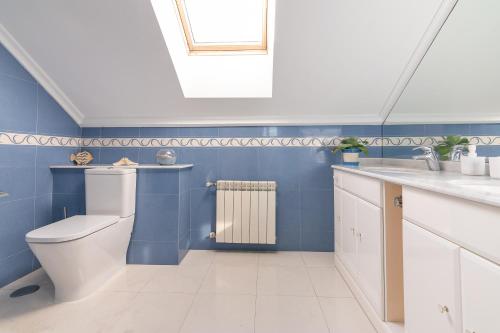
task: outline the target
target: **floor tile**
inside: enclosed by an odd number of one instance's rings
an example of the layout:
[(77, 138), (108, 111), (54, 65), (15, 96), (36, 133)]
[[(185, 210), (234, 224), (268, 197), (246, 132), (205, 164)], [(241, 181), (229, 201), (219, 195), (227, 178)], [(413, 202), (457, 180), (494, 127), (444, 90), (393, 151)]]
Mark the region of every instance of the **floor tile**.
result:
[(50, 283), (49, 285), (42, 285), (38, 291), (32, 294), (16, 298), (11, 298), (10, 295), (13, 290), (0, 290), (0, 324), (6, 321), (23, 322), (30, 322), (37, 314), (54, 305), (54, 291), (53, 287)]
[(320, 303), (331, 333), (377, 333), (355, 299), (353, 298), (320, 298)]
[(182, 329), (181, 333), (254, 333), (255, 302), (255, 296), (248, 295), (199, 294), (196, 298)]
[(109, 281), (105, 285), (103, 290), (110, 291), (126, 291), (135, 292), (143, 289), (152, 279), (159, 266), (151, 265), (127, 265), (124, 269)]
[(311, 267), (313, 267), (334, 266), (334, 253), (332, 252), (302, 252), (302, 257), (306, 266)]
[(208, 271), (210, 264), (206, 264), (204, 265), (195, 265), (177, 266), (173, 265), (165, 266), (159, 266), (151, 280), (149, 281), (141, 291), (144, 292), (156, 292), (160, 291), (165, 292), (172, 292), (195, 293), (198, 291)]
[(117, 317), (129, 306), (137, 293), (121, 292), (99, 292), (80, 301), (61, 303), (52, 303), (53, 295), (49, 297), (50, 301), (39, 305), (36, 309), (33, 309), (33, 299), (26, 299), (22, 300), (24, 308), (23, 313), (14, 317), (14, 332), (32, 333), (46, 332), (57, 333), (70, 332), (74, 333), (85, 332), (108, 332), (117, 321)]
[(259, 268), (257, 290), (258, 295), (284, 295), (307, 296), (315, 296), (313, 288), (306, 267), (272, 266), (261, 266)]
[(258, 267), (255, 265), (242, 265), (238, 266), (214, 264), (211, 267), (200, 289), (200, 293), (222, 293), (245, 294), (249, 294), (256, 295), (256, 288)]
[(320, 307), (316, 297), (275, 296), (263, 296), (259, 295), (257, 298), (255, 327), (255, 333), (275, 333), (279, 332), (294, 333), (327, 333), (328, 329)]
[(139, 293), (127, 310), (118, 317), (116, 322), (107, 332), (115, 332), (119, 333), (128, 332), (140, 333), (161, 332), (179, 332), (192, 304), (194, 299), (194, 295), (158, 292), (156, 293)]
[(308, 267), (309, 275), (310, 277), (317, 296), (328, 297), (353, 297), (353, 296), (348, 286), (340, 274), (335, 267)]
[(46, 285), (52, 283), (49, 277), (42, 268), (34, 271), (17, 280), (2, 288), (6, 290), (15, 290), (22, 287), (30, 285)]
[(267, 252), (259, 254), (259, 265), (262, 266), (305, 266), (300, 252), (284, 251), (286, 252)]
[(180, 266), (203, 265), (211, 264), (212, 263), (215, 256), (215, 251), (205, 250), (189, 250), (189, 251), (183, 259), (180, 265)]
[(212, 261), (216, 264), (220, 264), (237, 266), (244, 265), (257, 265), (258, 261), (258, 253), (252, 252), (248, 252), (226, 251), (217, 251), (215, 254), (214, 261)]

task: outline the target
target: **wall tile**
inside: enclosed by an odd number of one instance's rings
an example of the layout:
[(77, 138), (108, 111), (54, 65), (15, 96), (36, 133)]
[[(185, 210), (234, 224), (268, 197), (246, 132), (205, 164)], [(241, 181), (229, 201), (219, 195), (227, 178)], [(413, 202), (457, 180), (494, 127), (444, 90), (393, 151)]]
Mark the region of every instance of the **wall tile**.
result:
[(217, 167), (218, 165), (218, 153), (217, 149), (201, 148), (185, 148), (176, 150), (180, 155), (178, 158), (178, 163), (187, 164), (194, 164), (194, 167), (190, 170), (191, 188), (205, 188), (206, 182), (210, 181), (212, 182), (219, 179)]
[(147, 169), (139, 170), (137, 180), (137, 192), (141, 194), (172, 194), (177, 195), (179, 192), (179, 170), (163, 170)]
[(101, 130), (101, 137), (104, 138), (131, 138), (140, 137), (140, 128), (136, 127), (125, 127), (127, 128), (119, 127), (103, 127)]
[(295, 191), (299, 189), (300, 180), (303, 166), (302, 162), (303, 157), (302, 148), (260, 148), (258, 156), (258, 175), (259, 180), (265, 180), (276, 181), (280, 191)]
[(166, 243), (162, 242), (133, 241), (132, 241), (131, 242), (127, 256), (127, 262), (130, 264), (141, 264), (164, 265), (173, 265), (177, 264), (179, 259), (178, 254), (178, 247), (177, 242)]
[(81, 133), (81, 129), (75, 122), (61, 107), (41, 86), (37, 85), (38, 115), (37, 134), (51, 135), (72, 136), (80, 137)]
[(105, 164), (111, 164), (116, 162), (122, 158), (127, 156), (131, 160), (135, 162), (139, 161), (139, 148), (100, 148), (100, 163)]
[(301, 247), (303, 251), (319, 251), (328, 252), (333, 251), (334, 246), (333, 243), (334, 236), (333, 231), (311, 230), (303, 230), (302, 234)]
[(34, 83), (18, 79), (3, 75), (0, 75), (0, 131), (7, 131), (25, 133), (36, 133), (37, 121), (37, 95), (36, 86)]
[(218, 148), (218, 175), (220, 179), (233, 180), (259, 180), (258, 171), (258, 148)]
[(29, 249), (15, 254), (7, 258), (0, 261), (0, 286), (4, 286), (31, 272), (33, 263), (33, 255)]
[(178, 133), (179, 137), (218, 137), (219, 135), (219, 128), (213, 127), (183, 127), (179, 128)]
[(34, 225), (34, 211), (35, 207), (34, 198), (18, 200), (8, 203), (0, 204), (0, 259), (4, 259), (21, 251), (28, 249), (28, 245), (25, 241), (25, 234), (33, 229)]
[(154, 195), (138, 194), (136, 207), (137, 206), (134, 226), (134, 230), (132, 236), (132, 240), (149, 241), (178, 242), (179, 198), (177, 195)]
[(85, 138), (101, 138), (102, 136), (102, 128), (98, 127), (84, 127), (86, 128), (82, 128), (82, 137)]
[(34, 229), (39, 228), (54, 222), (52, 214), (52, 194), (49, 194), (41, 196), (35, 198), (35, 220)]
[(301, 192), (301, 221), (303, 230), (333, 230), (333, 194), (331, 190), (306, 190)]
[(34, 83), (35, 81), (29, 73), (7, 50), (4, 46), (0, 44), (0, 74), (6, 75), (15, 78), (28, 81)]
[(140, 128), (140, 137), (143, 138), (175, 138), (179, 136), (179, 128), (173, 127), (175, 128), (160, 128), (149, 127), (145, 128)]
[(302, 167), (300, 176), (299, 177), (301, 190), (314, 189), (332, 189), (332, 176), (331, 165), (335, 163), (335, 157), (329, 150), (322, 148), (304, 148), (306, 149), (299, 148), (301, 153), (301, 158), (300, 163)]
[(53, 221), (59, 221), (65, 218), (64, 215), (64, 207), (66, 207), (67, 217), (70, 217), (76, 215), (85, 215), (85, 196), (82, 192), (81, 194), (53, 194), (52, 210), (53, 214)]

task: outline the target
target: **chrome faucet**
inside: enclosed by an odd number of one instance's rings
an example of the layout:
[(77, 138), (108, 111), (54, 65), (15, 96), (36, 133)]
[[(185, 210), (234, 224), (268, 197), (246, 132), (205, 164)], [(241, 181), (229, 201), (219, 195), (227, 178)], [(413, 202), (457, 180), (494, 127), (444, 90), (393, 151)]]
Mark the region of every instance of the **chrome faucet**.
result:
[(441, 170), (439, 162), (439, 157), (432, 146), (420, 146), (413, 149), (414, 151), (419, 150), (420, 150), (424, 153), (422, 155), (414, 156), (413, 155), (413, 159), (418, 160), (425, 160), (429, 169), (430, 170), (435, 171), (439, 171)]
[(453, 161), (460, 161), (461, 157), (462, 156), (465, 149), (465, 146), (461, 145), (457, 145), (453, 147), (453, 148), (450, 155), (450, 160)]

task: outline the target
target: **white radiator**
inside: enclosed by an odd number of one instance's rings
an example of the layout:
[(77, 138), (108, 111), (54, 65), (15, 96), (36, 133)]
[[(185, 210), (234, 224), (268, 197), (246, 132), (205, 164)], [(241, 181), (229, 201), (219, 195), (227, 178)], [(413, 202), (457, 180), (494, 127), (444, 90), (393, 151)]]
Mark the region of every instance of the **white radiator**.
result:
[(221, 181), (216, 182), (217, 193), (216, 222), (216, 242), (221, 243), (269, 244), (276, 244), (276, 182), (272, 181)]

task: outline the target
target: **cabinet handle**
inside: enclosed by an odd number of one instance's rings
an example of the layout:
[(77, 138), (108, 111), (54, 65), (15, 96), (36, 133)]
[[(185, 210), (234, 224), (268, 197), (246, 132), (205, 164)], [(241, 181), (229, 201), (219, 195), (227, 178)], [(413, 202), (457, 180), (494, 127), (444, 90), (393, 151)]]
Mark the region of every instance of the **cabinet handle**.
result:
[(446, 305), (442, 306), (444, 305), (438, 305), (438, 310), (439, 308), (440, 313), (449, 313), (449, 309)]
[(362, 233), (358, 232), (357, 235), (360, 241), (361, 241), (362, 235)]
[(476, 331), (471, 331), (467, 329), (466, 328), (465, 333), (476, 333)]
[(350, 228), (350, 230), (352, 231), (353, 237), (355, 234), (355, 229), (354, 228)]

